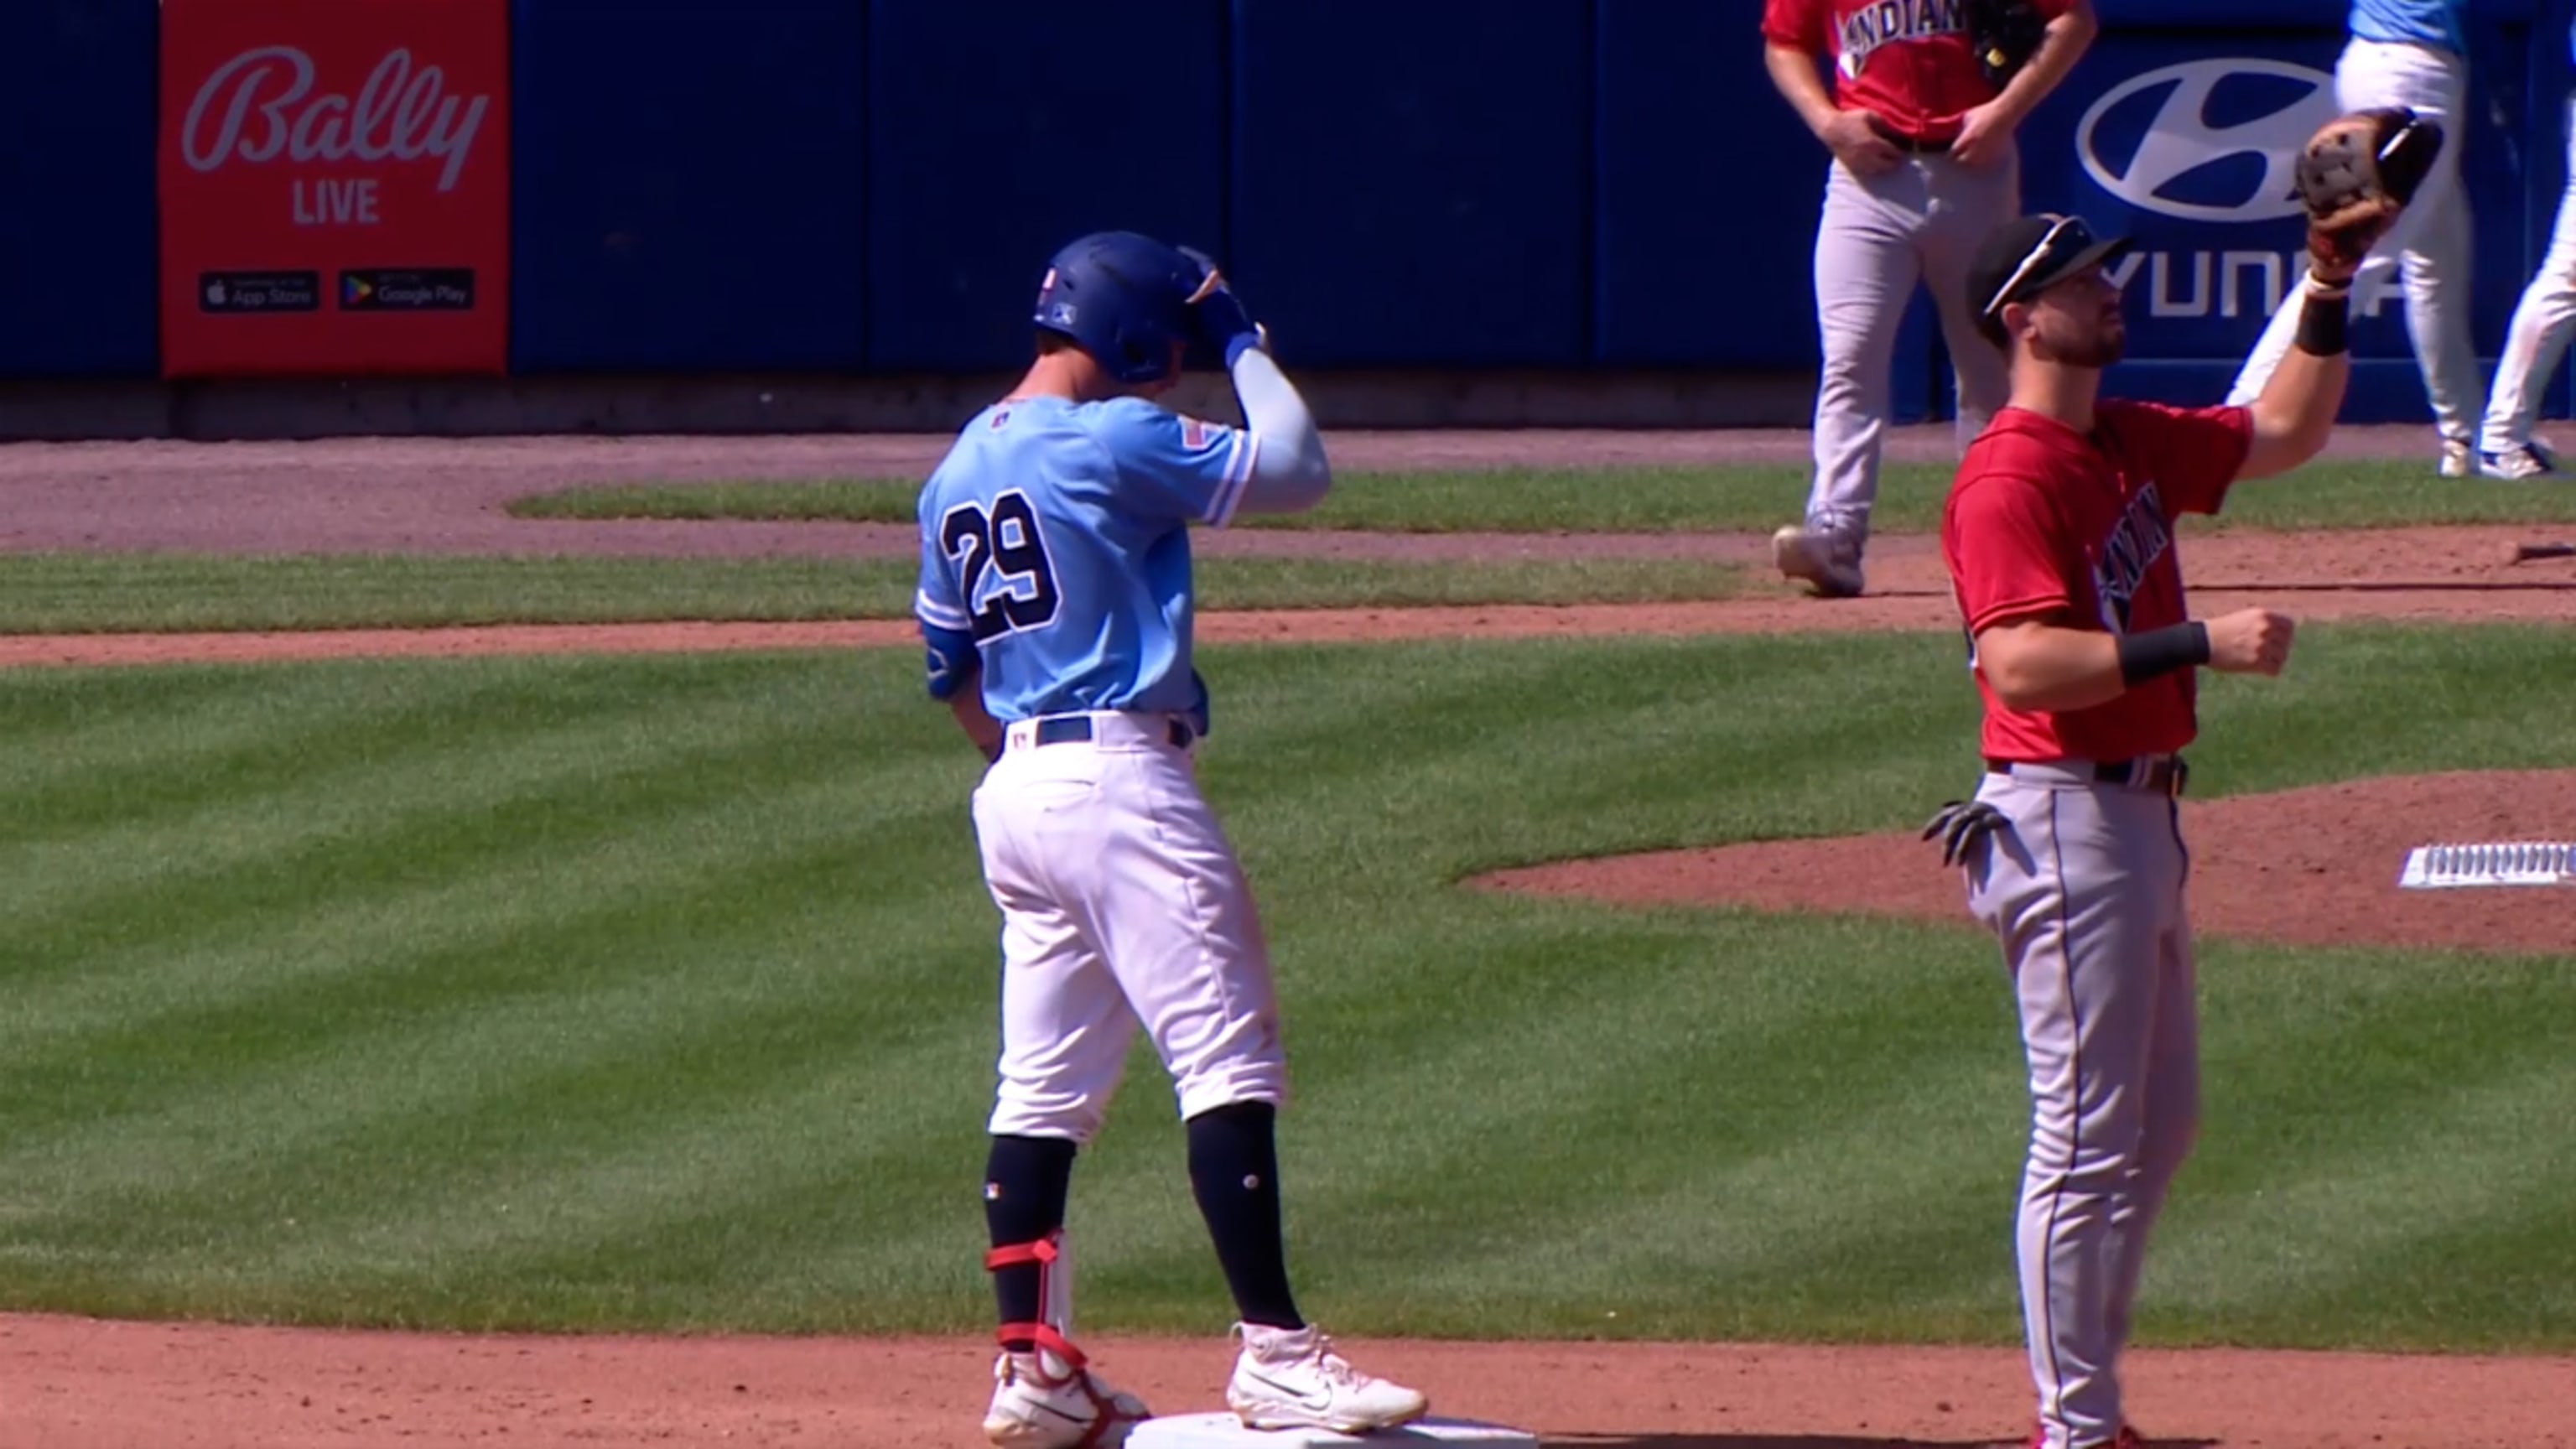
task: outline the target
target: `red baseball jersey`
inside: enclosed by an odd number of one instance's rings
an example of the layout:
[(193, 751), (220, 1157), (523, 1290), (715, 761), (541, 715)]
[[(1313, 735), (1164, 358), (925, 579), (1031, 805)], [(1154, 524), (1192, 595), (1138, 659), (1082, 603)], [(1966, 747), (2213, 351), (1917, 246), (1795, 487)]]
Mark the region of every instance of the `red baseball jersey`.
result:
[(2068, 627), (2136, 634), (2187, 621), (2188, 615), (2172, 520), (2185, 513), (2217, 513), (2252, 444), (2252, 412), (2241, 406), (2187, 408), (2114, 400), (2100, 402), (2090, 435), (2039, 413), (2006, 406), (1967, 451), (1945, 506), (1941, 543), (1971, 647), (1971, 663), (1984, 704), (1983, 753), (1989, 758), (2028, 761), (2067, 759), (2111, 761), (2180, 750), (2196, 736), (2196, 670), (2177, 670), (2137, 685), (2110, 702), (2075, 711), (2022, 711), (2004, 707), (1975, 663), (1974, 638), (1989, 626), (2061, 611)]
[[(1997, 93), (1982, 74), (1966, 36), (1965, 0), (1766, 0), (1762, 28), (1765, 39), (1833, 62), (1835, 102), (1845, 109), (1865, 109), (1883, 118), (1893, 129), (1917, 141), (1944, 142), (1955, 138), (1963, 111), (1993, 99)], [(2052, 19), (2066, 12), (2074, 0), (2035, 0), (2042, 16)]]

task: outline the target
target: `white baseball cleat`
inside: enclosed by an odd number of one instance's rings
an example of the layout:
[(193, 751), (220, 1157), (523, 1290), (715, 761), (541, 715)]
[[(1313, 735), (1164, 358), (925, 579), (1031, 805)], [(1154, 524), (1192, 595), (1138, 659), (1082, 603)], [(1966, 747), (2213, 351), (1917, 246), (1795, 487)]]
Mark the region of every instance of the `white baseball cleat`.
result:
[(2536, 442), (2527, 442), (2496, 453), (2481, 453), (2478, 472), (2486, 478), (2519, 481), (2555, 474), (2554, 461), (2548, 451)]
[(2439, 475), (2453, 478), (2474, 476), (2478, 472), (2477, 459), (2469, 442), (2455, 440), (2445, 440), (2442, 446)]
[(1146, 1405), (1133, 1395), (1115, 1389), (1087, 1370), (1043, 1349), (1031, 1352), (1008, 1351), (997, 1359), (994, 1370), (997, 1386), (982, 1428), (997, 1449), (1110, 1449), (1124, 1444), (1135, 1425), (1152, 1417)]
[(1775, 563), (1785, 577), (1808, 580), (1819, 594), (1829, 597), (1853, 597), (1864, 593), (1865, 583), (1859, 548), (1848, 535), (1810, 530), (1800, 525), (1787, 525), (1776, 531), (1772, 540)]
[(1428, 1398), (1421, 1392), (1361, 1372), (1335, 1351), (1330, 1340), (1313, 1324), (1296, 1331), (1239, 1323), (1234, 1327), (1244, 1344), (1227, 1388), (1227, 1403), (1246, 1427), (1263, 1430), (1309, 1427), (1355, 1435), (1408, 1423), (1428, 1413)]

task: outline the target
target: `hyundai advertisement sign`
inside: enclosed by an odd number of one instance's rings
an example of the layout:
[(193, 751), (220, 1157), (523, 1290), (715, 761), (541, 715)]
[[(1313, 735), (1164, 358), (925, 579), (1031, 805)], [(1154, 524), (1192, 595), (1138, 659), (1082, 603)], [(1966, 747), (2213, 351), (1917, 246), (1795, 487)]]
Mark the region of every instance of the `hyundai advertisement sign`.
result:
[[(2127, 295), (2128, 359), (2117, 385), (2135, 395), (2216, 402), (2305, 265), (2305, 220), (2293, 186), (2293, 165), (2306, 138), (2339, 113), (2332, 71), (2343, 40), (2339, 32), (2305, 36), (2105, 37), (2021, 129), (2025, 209), (2081, 212), (2101, 233), (2131, 235), (2137, 246), (2111, 269)], [(2411, 359), (2396, 268), (2370, 276), (2354, 290), (2352, 349), (2357, 359)], [(2163, 365), (2198, 364), (2170, 373)]]

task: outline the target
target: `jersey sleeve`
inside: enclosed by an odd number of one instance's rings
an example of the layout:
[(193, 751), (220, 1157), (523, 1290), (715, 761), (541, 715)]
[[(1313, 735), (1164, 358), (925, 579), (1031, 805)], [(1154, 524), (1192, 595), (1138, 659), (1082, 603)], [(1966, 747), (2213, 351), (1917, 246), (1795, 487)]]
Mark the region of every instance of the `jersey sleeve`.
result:
[(921, 532), (921, 558), (914, 613), (926, 646), (925, 685), (934, 698), (945, 700), (953, 696), (980, 661), (970, 617), (934, 527), (924, 526)]
[(2133, 402), (2123, 428), (2125, 444), (2155, 479), (2169, 515), (2217, 513), (2250, 452), (2253, 433), (2252, 411), (2249, 407), (2224, 405), (2193, 408)]
[(1245, 429), (1178, 414), (1141, 399), (1128, 399), (1104, 408), (1099, 426), (1101, 440), (1111, 456), (1125, 501), (1140, 513), (1221, 527), (1231, 520), (1253, 472), (1258, 440)]
[(1783, 46), (1796, 48), (1820, 57), (1828, 53), (1829, 32), (1826, 22), (1826, 0), (1766, 0), (1761, 29), (1767, 41)]
[(2075, 608), (2076, 604), (2057, 515), (2037, 482), (2015, 475), (1997, 473), (1961, 485), (1944, 517), (1943, 542), (1963, 616), (1971, 636), (1995, 625)]

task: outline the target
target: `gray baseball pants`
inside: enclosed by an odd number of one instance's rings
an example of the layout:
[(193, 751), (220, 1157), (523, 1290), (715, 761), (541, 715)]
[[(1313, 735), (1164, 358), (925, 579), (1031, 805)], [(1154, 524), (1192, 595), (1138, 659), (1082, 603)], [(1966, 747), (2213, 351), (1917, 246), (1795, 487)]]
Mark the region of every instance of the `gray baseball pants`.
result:
[(1964, 866), (1971, 915), (1998, 936), (2016, 989), (2033, 1117), (2017, 1226), (2019, 1273), (2030, 1359), (2046, 1449), (2111, 1444), (2122, 1422), (2117, 1363), (2127, 1340), (2147, 1239), (2197, 1132), (2200, 1108), (2196, 982), (2185, 898), (2189, 861), (2172, 797), (2094, 780), (2088, 767), (2019, 765), (2010, 775), (1988, 773), (1976, 794), (2010, 820)]
[(1991, 164), (1972, 168), (1941, 154), (1912, 154), (1883, 176), (1859, 177), (1836, 158), (1829, 171), (1814, 253), (1814, 281), (1823, 361), (1813, 423), (1815, 474), (1806, 511), (1807, 527), (1865, 542), (1879, 483), (1884, 428), (1891, 406), (1891, 371), (1899, 326), (1918, 283), (1929, 285), (1956, 377), (1956, 433), (1962, 446), (1979, 433), (2009, 394), (2004, 355), (1977, 333), (1965, 290), (1967, 269), (1985, 234), (2019, 212), (2019, 154), (2015, 148)]

